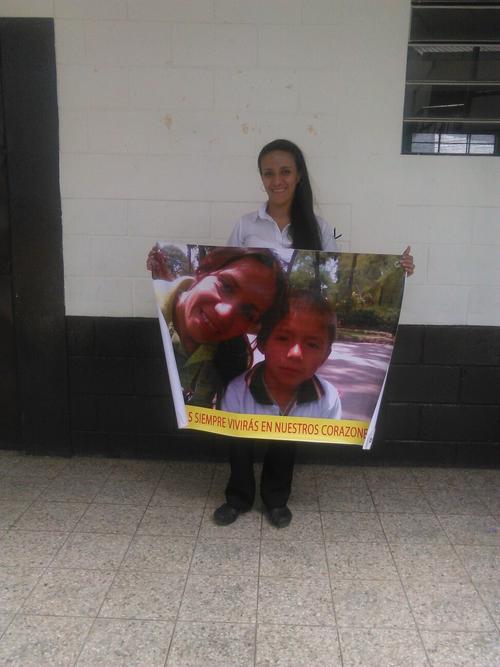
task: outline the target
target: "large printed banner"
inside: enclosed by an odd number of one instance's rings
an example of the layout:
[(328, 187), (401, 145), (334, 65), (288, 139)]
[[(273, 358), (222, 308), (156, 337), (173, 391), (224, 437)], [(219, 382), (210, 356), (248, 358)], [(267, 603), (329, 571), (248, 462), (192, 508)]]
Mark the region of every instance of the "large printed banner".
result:
[(397, 255), (334, 253), (307, 250), (230, 248), (199, 245), (183, 245), (158, 242), (153, 252), (153, 282), (168, 371), (179, 428), (196, 429), (230, 436), (356, 445), (369, 449), (373, 440), (380, 403), (393, 349), (403, 295), (405, 278)]

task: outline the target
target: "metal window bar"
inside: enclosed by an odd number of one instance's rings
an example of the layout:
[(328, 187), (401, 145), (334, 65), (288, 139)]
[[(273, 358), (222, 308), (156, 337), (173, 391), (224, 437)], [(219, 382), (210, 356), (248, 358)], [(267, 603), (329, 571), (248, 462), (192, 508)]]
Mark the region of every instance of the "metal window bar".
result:
[[(464, 57), (463, 67), (469, 69), (461, 74), (457, 70), (457, 80), (443, 80), (439, 78), (440, 70), (436, 78), (406, 79), (407, 95), (418, 86), (449, 86), (450, 94), (455, 86), (468, 86), (464, 109), (471, 111), (471, 106), (474, 95), (474, 88), (485, 85), (493, 87), (500, 86), (500, 74), (493, 81), (477, 80), (481, 55), (500, 52), (500, 34), (491, 31), (491, 26), (484, 24), (484, 32), (477, 20), (472, 21), (472, 25), (460, 23), (462, 11), (474, 10), (474, 17), (481, 17), (476, 12), (485, 11), (484, 17), (494, 17), (493, 25), (497, 23), (496, 17), (500, 15), (500, 0), (412, 0), (412, 6), (409, 48), (423, 57), (432, 53), (440, 54), (471, 53), (471, 58)], [(483, 118), (471, 117), (464, 113), (464, 117), (404, 117), (403, 124), (409, 128), (403, 132), (403, 153), (420, 153), (419, 145), (429, 148), (433, 142), (426, 141), (418, 142), (418, 135), (427, 133), (434, 135), (434, 154), (455, 153), (445, 150), (455, 144), (446, 141), (446, 136), (454, 133), (452, 125), (473, 126), (481, 126), (485, 130), (479, 133), (473, 130), (462, 132), (456, 128), (455, 135), (464, 135), (464, 151), (460, 154), (473, 155), (498, 155), (500, 151), (500, 120), (493, 111), (491, 118), (485, 117), (483, 108)], [(424, 20), (430, 15), (420, 12), (425, 9), (440, 11), (440, 15), (436, 14), (437, 24), (428, 24), (428, 32), (425, 24), (417, 25), (413, 21)], [(448, 18), (456, 21), (458, 39), (451, 40), (454, 30), (449, 31)], [(472, 135), (484, 134), (490, 139), (483, 141), (472, 141)], [(490, 55), (483, 61), (488, 68), (488, 61), (496, 62), (495, 55)], [(426, 75), (433, 70), (433, 65), (430, 70), (420, 69), (413, 70)], [(446, 68), (446, 63), (442, 73), (454, 74), (453, 69)], [(440, 25), (444, 29), (440, 39), (438, 31)], [(418, 125), (418, 129), (410, 130), (410, 124)], [(466, 39), (475, 34), (476, 39)], [(495, 71), (490, 68), (489, 77)], [(432, 35), (433, 39), (423, 39)], [(410, 61), (408, 56), (407, 72)], [(429, 150), (423, 152), (429, 154)]]

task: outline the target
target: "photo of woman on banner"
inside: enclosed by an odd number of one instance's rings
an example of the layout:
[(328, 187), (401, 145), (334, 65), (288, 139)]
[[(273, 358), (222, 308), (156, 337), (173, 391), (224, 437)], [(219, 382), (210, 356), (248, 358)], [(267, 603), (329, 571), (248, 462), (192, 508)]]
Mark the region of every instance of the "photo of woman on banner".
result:
[[(394, 344), (404, 284), (404, 272), (398, 255), (335, 253), (309, 250), (238, 248), (159, 243), (151, 252), (148, 262), (155, 276), (153, 284), (160, 315), (160, 320), (178, 420), (189, 419), (192, 428), (216, 426), (225, 415), (195, 415), (194, 408), (208, 409), (213, 413), (272, 416), (279, 419), (300, 418), (357, 422), (357, 427), (367, 429), (375, 415)], [(241, 425), (236, 430), (245, 437), (254, 436)], [(357, 444), (363, 444), (365, 436), (356, 434)]]
[(229, 385), (222, 399), (221, 409), (229, 412), (336, 419), (341, 419), (341, 401), (336, 387), (324, 378), (317, 375), (317, 371), (329, 357), (336, 332), (337, 324), (336, 316), (330, 304), (317, 291), (297, 290), (290, 293), (282, 312), (270, 311), (264, 318), (256, 340), (258, 349), (264, 356), (264, 360), (232, 381)]
[(285, 281), (279, 260), (270, 249), (257, 250), (246, 248), (215, 247), (204, 255), (193, 275), (178, 275), (168, 254), (156, 246), (149, 253), (147, 267), (153, 274), (156, 299), (170, 332), (185, 403), (203, 407), (214, 407), (224, 385), (251, 365), (252, 357), (246, 333), (256, 333), (264, 313), (282, 303), (285, 290)]

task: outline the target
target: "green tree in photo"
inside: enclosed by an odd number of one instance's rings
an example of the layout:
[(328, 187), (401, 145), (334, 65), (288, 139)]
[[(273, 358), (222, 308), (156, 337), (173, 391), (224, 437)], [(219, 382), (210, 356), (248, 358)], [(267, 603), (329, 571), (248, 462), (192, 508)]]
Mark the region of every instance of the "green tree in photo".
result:
[(301, 250), (294, 252), (289, 264), (288, 269), (290, 284), (293, 288), (302, 289), (315, 289), (322, 292), (326, 297), (335, 285), (337, 278), (337, 258), (329, 253), (317, 251), (307, 251)]
[(178, 245), (166, 245), (161, 248), (162, 252), (168, 260), (168, 265), (173, 278), (189, 274), (189, 263), (188, 258)]
[(394, 334), (402, 298), (402, 271), (398, 264), (398, 257), (393, 255), (342, 253), (336, 255), (315, 251), (301, 251), (294, 251), (287, 268), (291, 288), (315, 289), (321, 292), (334, 306), (344, 331), (348, 329), (367, 330)]

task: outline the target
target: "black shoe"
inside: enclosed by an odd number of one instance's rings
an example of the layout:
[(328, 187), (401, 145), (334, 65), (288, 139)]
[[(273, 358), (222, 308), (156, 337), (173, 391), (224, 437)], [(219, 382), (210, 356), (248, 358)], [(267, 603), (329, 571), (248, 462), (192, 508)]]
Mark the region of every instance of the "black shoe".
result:
[(232, 524), (237, 519), (241, 512), (242, 511), (229, 505), (228, 503), (225, 503), (215, 510), (213, 516), (215, 523), (220, 526), (224, 526)]
[(282, 528), (286, 527), (290, 524), (292, 517), (292, 513), (286, 505), (282, 507), (278, 507), (268, 510), (269, 519), (272, 525), (278, 528)]

